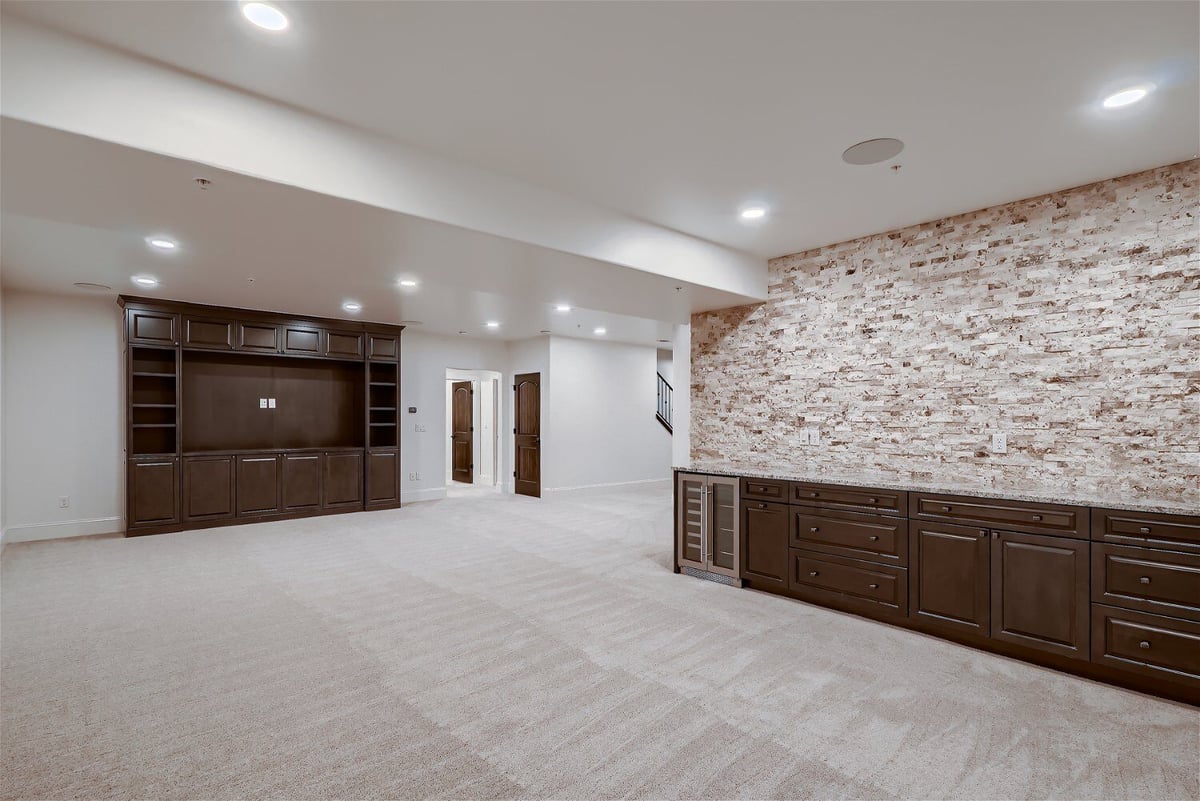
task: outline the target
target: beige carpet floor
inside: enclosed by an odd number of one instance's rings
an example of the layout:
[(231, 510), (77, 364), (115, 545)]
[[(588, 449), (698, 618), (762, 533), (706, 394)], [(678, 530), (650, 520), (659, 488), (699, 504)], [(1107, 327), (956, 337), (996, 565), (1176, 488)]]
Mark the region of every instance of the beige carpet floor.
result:
[(1196, 798), (1200, 793), (1200, 714), (1197, 710), (1089, 682), (804, 604), (671, 573), (670, 495), (663, 488), (566, 493), (539, 501), (508, 496), (454, 499), (397, 510), (133, 539), (102, 538), (11, 545), (2, 554), (0, 654), (2, 788), (5, 798)]

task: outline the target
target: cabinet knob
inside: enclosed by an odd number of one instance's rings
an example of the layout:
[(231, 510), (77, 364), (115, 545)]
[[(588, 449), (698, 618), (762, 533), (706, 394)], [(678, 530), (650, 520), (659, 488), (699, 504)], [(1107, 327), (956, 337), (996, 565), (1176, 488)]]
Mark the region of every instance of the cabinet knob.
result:
[(878, 589), (879, 585), (874, 583), (872, 583), (867, 586), (871, 589)]
[(1151, 528), (1147, 526), (1144, 526), (1139, 528), (1139, 532), (1144, 534), (1148, 534), (1151, 533)]
[(811, 527), (810, 530), (810, 532), (817, 532), (819, 531), (819, 527)]
[(809, 575), (813, 577), (815, 577), (819, 575), (819, 571), (810, 571)]
[(988, 531), (986, 530), (980, 530), (979, 532), (979, 536), (980, 538), (984, 538), (988, 535)]
[(1151, 584), (1151, 578), (1147, 576), (1143, 576), (1138, 580), (1142, 584)]
[(817, 492), (811, 492), (810, 495), (812, 497), (819, 497), (819, 493)]
[(942, 506), (942, 511), (944, 512), (948, 512), (952, 511), (952, 507), (948, 506)]
[(872, 535), (868, 537), (868, 540), (873, 542), (878, 540), (879, 539), (877, 535)]
[(1036, 522), (1038, 521), (1042, 521), (1043, 518), (1042, 515), (1041, 515), (1036, 514), (1032, 515), (1032, 520)]
[(868, 498), (868, 503), (874, 504), (878, 502), (878, 498), (870, 497), (872, 498)]
[(761, 503), (757, 505), (759, 509), (765, 509), (767, 508), (766, 504)]
[(1141, 641), (1138, 646), (1143, 649), (1148, 649), (1151, 647), (1151, 643), (1148, 641)]

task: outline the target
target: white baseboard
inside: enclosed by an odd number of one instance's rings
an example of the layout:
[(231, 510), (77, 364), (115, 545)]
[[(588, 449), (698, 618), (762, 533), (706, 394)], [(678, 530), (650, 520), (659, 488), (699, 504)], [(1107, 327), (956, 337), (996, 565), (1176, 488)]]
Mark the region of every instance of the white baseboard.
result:
[(119, 516), (35, 524), (23, 526), (11, 526), (5, 529), (0, 537), (0, 541), (4, 544), (114, 533), (123, 531), (122, 520)]
[(552, 492), (558, 492), (602, 488), (613, 488), (627, 486), (662, 484), (664, 488), (671, 488), (672, 478), (651, 479), (617, 482), (550, 488), (543, 488), (543, 493)]
[(401, 500), (402, 504), (425, 501), (445, 499), (447, 492), (446, 487), (435, 487), (433, 488), (406, 490), (402, 490), (401, 495)]

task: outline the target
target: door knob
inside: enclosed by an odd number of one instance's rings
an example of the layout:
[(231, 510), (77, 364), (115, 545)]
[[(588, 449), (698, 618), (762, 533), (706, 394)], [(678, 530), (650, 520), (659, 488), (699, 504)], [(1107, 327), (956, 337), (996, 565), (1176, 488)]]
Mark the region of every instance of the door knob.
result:
[(1138, 646), (1143, 649), (1148, 649), (1151, 647), (1151, 643), (1148, 641), (1141, 641)]
[(1150, 584), (1151, 582), (1151, 578), (1147, 576), (1142, 576), (1144, 577), (1140, 577), (1139, 582), (1142, 584)]

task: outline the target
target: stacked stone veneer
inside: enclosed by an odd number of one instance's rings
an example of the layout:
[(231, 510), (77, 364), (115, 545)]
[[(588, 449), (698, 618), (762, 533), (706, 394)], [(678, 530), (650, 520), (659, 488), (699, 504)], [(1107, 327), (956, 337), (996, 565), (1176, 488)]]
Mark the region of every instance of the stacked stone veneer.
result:
[[(691, 457), (832, 471), (881, 470), (912, 480), (952, 479), (1001, 488), (1029, 487), (1050, 492), (1145, 494), (1190, 504), (1200, 502), (1200, 161), (1193, 161), (775, 259), (769, 263), (769, 298), (764, 304), (697, 314), (692, 317)], [(1008, 454), (990, 453), (991, 432), (1008, 432)], [(819, 426), (823, 440), (817, 448), (800, 444), (801, 430)]]

